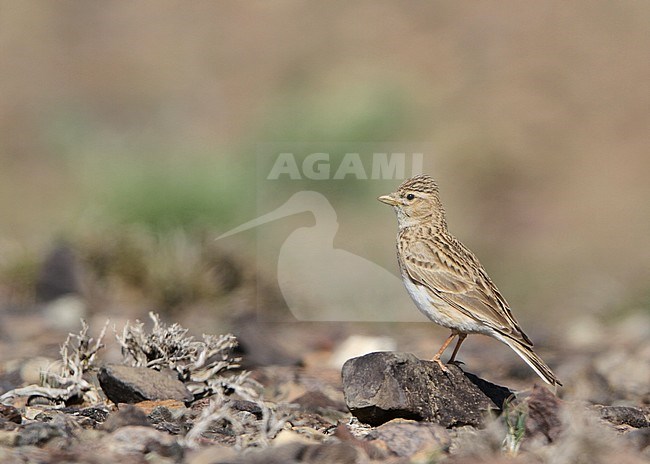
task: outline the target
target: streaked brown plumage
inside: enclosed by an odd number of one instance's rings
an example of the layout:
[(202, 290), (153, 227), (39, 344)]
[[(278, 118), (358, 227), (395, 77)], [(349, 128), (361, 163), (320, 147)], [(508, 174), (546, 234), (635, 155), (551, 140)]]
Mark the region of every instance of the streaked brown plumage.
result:
[(532, 349), (533, 345), (511, 313), (510, 307), (473, 253), (448, 232), (444, 209), (441, 203), (437, 185), (430, 176), (420, 175), (407, 180), (392, 194), (381, 196), (379, 200), (394, 207), (398, 219), (397, 254), (402, 277), (407, 290), (417, 306), (429, 319), (453, 331), (433, 359), (444, 367), (439, 359), (455, 336), (459, 337), (449, 362), (453, 362), (458, 351), (467, 334), (479, 333), (498, 339), (512, 348), (543, 380), (552, 385), (561, 385), (554, 373)]

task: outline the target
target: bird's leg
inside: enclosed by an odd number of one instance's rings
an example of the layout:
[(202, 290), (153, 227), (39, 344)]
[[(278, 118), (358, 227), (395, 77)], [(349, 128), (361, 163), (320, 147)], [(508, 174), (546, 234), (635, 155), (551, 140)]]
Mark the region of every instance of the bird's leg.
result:
[(449, 358), (448, 364), (456, 364), (461, 362), (459, 362), (454, 360), (459, 350), (461, 345), (468, 335), (464, 333), (459, 333), (458, 335), (459, 337), (450, 359)]
[(445, 373), (449, 371), (447, 367), (443, 363), (440, 359), (442, 355), (454, 338), (459, 333), (452, 331), (450, 335), (445, 341), (440, 349), (434, 356), (432, 359), (432, 361), (437, 363)]

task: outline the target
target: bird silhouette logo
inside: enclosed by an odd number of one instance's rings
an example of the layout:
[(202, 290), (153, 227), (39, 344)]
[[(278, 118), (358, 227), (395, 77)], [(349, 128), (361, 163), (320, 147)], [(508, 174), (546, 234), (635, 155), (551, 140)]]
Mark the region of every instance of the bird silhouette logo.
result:
[(336, 211), (324, 195), (315, 191), (308, 190), (295, 193), (280, 207), (241, 225), (219, 236), (219, 240), (264, 224), (304, 212), (312, 212), (316, 223), (308, 227), (300, 227), (291, 232), (278, 251), (277, 272), (278, 285), (287, 305), (293, 316), (303, 321), (408, 322), (425, 322), (426, 318), (414, 311), (404, 310), (411, 304), (404, 295), (403, 284), (399, 278), (375, 262), (346, 250), (334, 247), (334, 240), (339, 227)]

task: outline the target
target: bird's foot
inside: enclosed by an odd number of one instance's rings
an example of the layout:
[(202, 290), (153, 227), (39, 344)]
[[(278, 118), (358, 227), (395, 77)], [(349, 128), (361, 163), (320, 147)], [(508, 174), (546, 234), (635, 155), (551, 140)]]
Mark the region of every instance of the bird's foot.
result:
[(443, 372), (445, 373), (449, 373), (450, 372), (448, 367), (442, 362), (438, 356), (436, 356), (431, 360), (434, 362), (438, 364)]
[(460, 365), (466, 364), (462, 361), (458, 360), (451, 360), (446, 363), (449, 364), (456, 366), (460, 368), (462, 366)]

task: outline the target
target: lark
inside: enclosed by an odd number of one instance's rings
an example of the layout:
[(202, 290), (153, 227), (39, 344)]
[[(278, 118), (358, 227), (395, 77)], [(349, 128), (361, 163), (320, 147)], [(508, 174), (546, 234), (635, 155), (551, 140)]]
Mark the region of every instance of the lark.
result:
[(545, 382), (551, 385), (561, 385), (559, 380), (547, 365), (533, 350), (533, 343), (523, 331), (514, 317), (508, 304), (474, 254), (448, 231), (444, 209), (439, 196), (438, 186), (430, 176), (420, 175), (407, 180), (393, 193), (379, 197), (378, 200), (394, 207), (398, 220), (397, 251), (399, 266), (405, 287), (419, 310), (435, 323), (450, 329), (451, 333), (433, 359), (444, 369), (448, 370), (439, 359), (454, 339), (459, 338), (448, 363), (454, 363), (461, 345), (468, 334), (484, 334), (503, 342), (516, 352)]

